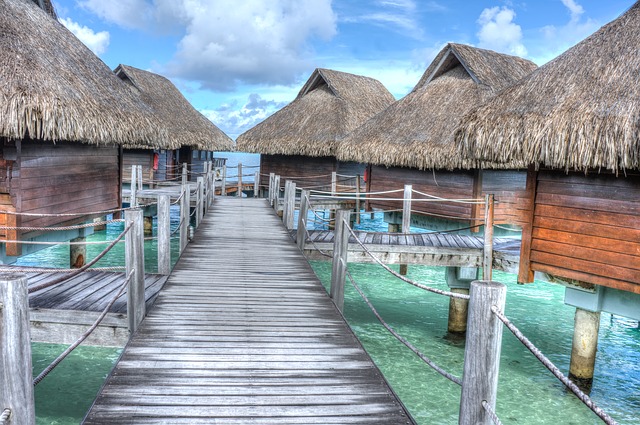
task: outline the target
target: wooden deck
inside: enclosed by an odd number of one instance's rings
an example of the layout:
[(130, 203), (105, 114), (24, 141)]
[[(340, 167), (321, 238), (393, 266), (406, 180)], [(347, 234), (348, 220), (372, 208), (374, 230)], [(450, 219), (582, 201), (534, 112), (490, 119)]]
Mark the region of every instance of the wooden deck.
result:
[[(483, 237), (440, 233), (395, 234), (356, 231), (357, 238), (364, 243), (370, 251), (387, 264), (414, 264), (440, 266), (471, 267), (482, 267), (483, 251)], [(494, 269), (510, 272), (517, 273), (521, 240), (509, 238), (495, 238), (494, 243)], [(318, 250), (326, 254), (332, 254), (334, 235), (333, 231), (317, 231), (309, 231), (309, 237), (305, 245), (305, 254), (308, 258), (317, 260), (326, 259)], [(348, 262), (370, 263), (374, 262), (351, 235), (349, 245)], [(291, 231), (294, 238), (295, 231)]]
[(85, 419), (84, 424), (242, 424), (247, 423), (284, 424), (341, 423), (404, 424), (412, 421), (327, 295), (322, 286), (265, 199), (219, 197), (205, 218), (148, 315), (132, 338)]
[[(74, 342), (96, 319), (115, 295), (126, 279), (124, 273), (87, 271), (58, 285), (35, 292), (29, 295), (31, 330), (31, 339), (35, 342), (69, 344)], [(105, 319), (86, 342), (91, 345), (114, 346), (124, 346), (129, 338), (126, 301), (126, 290), (113, 305)], [(151, 306), (161, 288), (167, 280), (167, 276), (148, 274), (145, 277), (145, 289), (147, 309)], [(30, 288), (56, 279), (61, 275), (46, 273), (27, 273)]]

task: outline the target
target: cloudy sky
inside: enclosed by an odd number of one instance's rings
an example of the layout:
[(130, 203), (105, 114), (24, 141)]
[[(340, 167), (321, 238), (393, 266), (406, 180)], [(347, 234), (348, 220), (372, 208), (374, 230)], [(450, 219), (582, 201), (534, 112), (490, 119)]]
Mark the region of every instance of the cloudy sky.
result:
[(322, 67), (378, 78), (398, 100), (409, 92), (438, 51), (449, 41), (463, 43), (521, 56), (543, 64), (621, 14), (633, 4), (632, 0), (271, 0), (53, 0), (61, 21), (113, 69), (121, 63), (158, 73), (170, 78), (192, 104), (234, 139), (239, 135), (291, 101), (315, 68)]

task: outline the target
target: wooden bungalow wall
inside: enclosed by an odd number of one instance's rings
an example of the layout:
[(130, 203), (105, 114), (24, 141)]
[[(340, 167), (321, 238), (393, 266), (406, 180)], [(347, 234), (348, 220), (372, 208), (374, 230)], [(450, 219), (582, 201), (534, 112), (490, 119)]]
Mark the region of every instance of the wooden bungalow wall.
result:
[[(327, 189), (331, 187), (331, 173), (336, 171), (336, 157), (311, 157), (295, 155), (271, 155), (261, 154), (260, 161), (260, 168), (261, 178), (260, 185), (263, 190), (268, 190), (269, 184), (269, 174), (274, 173), (281, 176), (281, 185), (284, 186), (284, 182), (288, 179), (294, 181), (298, 187), (312, 187), (315, 189)], [(297, 178), (300, 177), (313, 177), (315, 176), (322, 176), (315, 178)]]
[[(4, 145), (3, 158), (14, 158), (5, 163), (5, 176), (8, 168), (10, 177), (4, 181), (3, 203), (11, 199), (11, 205), (17, 212), (38, 214), (49, 214), (93, 212), (120, 208), (120, 160), (118, 147), (101, 147), (76, 143), (59, 142), (55, 143), (30, 141), (15, 141), (15, 148)], [(43, 227), (81, 221), (88, 218), (19, 216), (15, 223), (20, 226)], [(6, 251), (10, 255), (18, 255), (20, 251), (8, 246)], [(0, 221), (9, 222), (13, 217), (8, 215)], [(17, 238), (17, 234), (9, 239)]]
[(535, 207), (532, 216), (531, 232), (524, 233), (519, 280), (525, 282), (532, 280), (534, 270), (569, 279), (640, 293), (640, 174), (636, 173), (617, 177), (610, 174), (569, 173), (545, 170), (531, 174), (535, 180)]
[(154, 151), (150, 149), (123, 149), (123, 183), (131, 183), (131, 167), (133, 166), (142, 165), (143, 179), (146, 183), (147, 182), (155, 179), (155, 174), (153, 168), (153, 163)]
[[(441, 170), (431, 171), (421, 171), (408, 168), (372, 166), (368, 191), (373, 192), (384, 192), (392, 190), (403, 189), (405, 184), (410, 184), (415, 191), (449, 199), (482, 199), (486, 193), (494, 193), (496, 201), (494, 219), (497, 224), (507, 224), (522, 225), (525, 221), (532, 202), (526, 198), (526, 171), (499, 170), (481, 171), (468, 170), (446, 171)], [(452, 202), (421, 202), (417, 201), (412, 203), (413, 213), (458, 221), (471, 222), (484, 219), (484, 206)], [(376, 197), (398, 198), (398, 201), (370, 201), (370, 208), (385, 210), (401, 210), (404, 192), (372, 196)], [(418, 194), (413, 194), (413, 199), (424, 198)]]

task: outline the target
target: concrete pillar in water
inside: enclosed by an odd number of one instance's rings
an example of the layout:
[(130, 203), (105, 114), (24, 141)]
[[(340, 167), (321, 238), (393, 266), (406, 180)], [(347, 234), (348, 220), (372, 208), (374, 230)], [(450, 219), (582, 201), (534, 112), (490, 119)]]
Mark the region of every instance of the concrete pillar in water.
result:
[[(474, 268), (458, 267), (447, 267), (445, 273), (445, 278), (451, 292), (468, 295), (471, 282), (477, 279), (478, 269)], [(466, 332), (467, 328), (468, 305), (469, 301), (464, 299), (454, 298), (450, 298), (449, 303), (448, 332), (456, 334), (462, 334)]]
[(144, 216), (144, 235), (147, 236), (151, 236), (153, 233), (153, 217), (151, 216)]
[[(85, 265), (86, 261), (86, 244), (70, 244), (70, 262), (71, 268), (80, 268)], [(81, 242), (81, 243), (86, 241), (86, 237), (78, 237), (70, 241), (72, 242)]]
[[(97, 225), (93, 227), (94, 231), (101, 231), (106, 230), (106, 224), (100, 224), (102, 225)], [(106, 217), (98, 217), (98, 218), (93, 219), (94, 223), (99, 223), (105, 221), (106, 221)]]
[(594, 373), (600, 318), (600, 312), (591, 312), (580, 308), (576, 308), (573, 339), (569, 375), (570, 379), (576, 383), (582, 390), (590, 391)]

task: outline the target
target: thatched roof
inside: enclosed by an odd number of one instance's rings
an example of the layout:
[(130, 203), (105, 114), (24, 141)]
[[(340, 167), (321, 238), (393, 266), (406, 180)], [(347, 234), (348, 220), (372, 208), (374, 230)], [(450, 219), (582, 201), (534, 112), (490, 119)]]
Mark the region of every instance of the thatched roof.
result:
[(161, 147), (166, 148), (173, 148), (181, 146), (191, 146), (199, 150), (214, 151), (228, 151), (233, 150), (233, 141), (207, 118), (195, 109), (174, 85), (166, 77), (130, 66), (120, 64), (115, 70), (116, 75), (131, 85), (133, 89), (141, 98), (154, 111), (169, 133), (170, 144)]
[[(450, 43), (437, 55), (416, 86), (409, 94), (374, 117), (343, 139), (337, 150), (337, 159), (379, 165), (407, 167), (421, 169), (447, 169), (483, 167), (495, 167), (497, 164), (486, 164), (467, 160), (457, 153), (453, 135), (461, 117), (473, 107), (520, 79), (536, 68), (535, 64), (521, 58), (458, 44)], [(514, 164), (508, 166), (518, 168), (521, 164)]]
[(57, 14), (51, 0), (32, 0), (37, 6), (44, 10), (51, 16), (55, 19), (57, 19)]
[(12, 139), (32, 138), (51, 141), (66, 140), (96, 144), (133, 142), (141, 144), (152, 144), (167, 137), (148, 109), (110, 69), (67, 29), (39, 7), (31, 0), (1, 0), (0, 5), (0, 119), (0, 137)]
[(268, 154), (301, 155), (316, 157), (335, 155), (336, 142), (369, 118), (384, 109), (394, 101), (393, 97), (383, 85), (375, 79), (327, 69), (316, 69), (303, 87), (294, 101), (237, 138), (237, 149), (241, 151)]
[(466, 156), (503, 162), (519, 159), (527, 163), (568, 170), (587, 170), (591, 168), (604, 168), (615, 171), (640, 168), (640, 7), (640, 3), (636, 3), (622, 16), (603, 27), (595, 33), (468, 115), (456, 136)]

